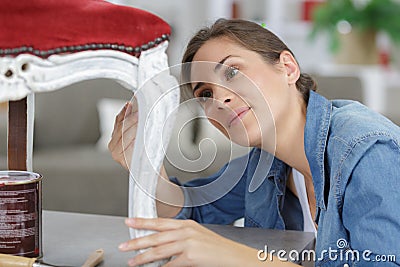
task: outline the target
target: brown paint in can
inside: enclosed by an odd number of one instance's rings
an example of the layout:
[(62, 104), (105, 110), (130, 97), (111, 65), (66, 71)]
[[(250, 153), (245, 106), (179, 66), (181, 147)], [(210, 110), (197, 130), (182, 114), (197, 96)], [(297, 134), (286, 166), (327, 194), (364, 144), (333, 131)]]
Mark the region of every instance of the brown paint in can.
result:
[(36, 173), (24, 171), (0, 171), (0, 253), (39, 258), (42, 256), (41, 224), (42, 216), (42, 176)]

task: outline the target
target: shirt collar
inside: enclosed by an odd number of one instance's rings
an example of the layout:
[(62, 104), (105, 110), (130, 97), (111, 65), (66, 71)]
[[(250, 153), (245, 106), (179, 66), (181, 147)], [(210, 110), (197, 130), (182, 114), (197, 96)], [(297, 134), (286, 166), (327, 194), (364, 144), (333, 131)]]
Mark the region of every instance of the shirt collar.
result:
[(324, 167), (325, 155), (328, 133), (331, 119), (332, 107), (332, 103), (322, 96), (311, 90), (307, 109), (305, 130), (304, 135), (305, 151), (310, 167), (312, 175), (317, 205), (322, 209), (326, 209), (326, 205), (324, 196), (325, 180), (325, 171)]
[[(290, 171), (290, 167), (285, 163), (279, 159), (275, 157), (274, 158), (267, 176), (268, 180), (275, 183), (276, 186), (279, 194), (284, 194), (288, 177), (288, 172)], [(268, 153), (262, 150), (261, 150), (261, 153)]]
[[(285, 191), (287, 177), (288, 167), (284, 162), (275, 157), (271, 154), (259, 148), (256, 148), (253, 150), (251, 162), (255, 163), (252, 170), (252, 180), (249, 186), (249, 191), (252, 192), (260, 186), (262, 181), (264, 181), (266, 177), (270, 182), (274, 183), (279, 193), (279, 194), (283, 194)], [(267, 167), (268, 169), (268, 174), (265, 173)], [(253, 181), (257, 181), (254, 184)]]

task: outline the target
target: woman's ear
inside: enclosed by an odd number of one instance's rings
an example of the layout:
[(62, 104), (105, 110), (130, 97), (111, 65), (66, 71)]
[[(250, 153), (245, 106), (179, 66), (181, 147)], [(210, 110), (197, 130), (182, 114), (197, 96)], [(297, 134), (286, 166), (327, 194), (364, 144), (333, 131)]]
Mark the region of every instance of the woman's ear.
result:
[(300, 70), (297, 62), (294, 57), (290, 52), (285, 50), (280, 55), (280, 62), (283, 64), (284, 70), (286, 73), (289, 85), (290, 84), (295, 84), (299, 78), (300, 76)]

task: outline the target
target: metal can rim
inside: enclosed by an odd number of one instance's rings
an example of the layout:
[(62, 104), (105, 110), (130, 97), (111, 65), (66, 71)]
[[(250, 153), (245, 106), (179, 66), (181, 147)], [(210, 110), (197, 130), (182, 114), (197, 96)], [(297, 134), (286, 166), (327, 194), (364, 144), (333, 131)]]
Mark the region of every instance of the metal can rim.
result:
[[(3, 186), (12, 185), (17, 185), (35, 183), (41, 181), (43, 177), (41, 174), (34, 172), (29, 171), (11, 170), (3, 170), (5, 171), (0, 171), (0, 186), (3, 185)], [(8, 180), (1, 181), (1, 177), (2, 175), (6, 175), (8, 176), (11, 174), (15, 174), (18, 173), (29, 175), (29, 178), (28, 178), (24, 180), (16, 181), (18, 180), (12, 181), (6, 181)]]

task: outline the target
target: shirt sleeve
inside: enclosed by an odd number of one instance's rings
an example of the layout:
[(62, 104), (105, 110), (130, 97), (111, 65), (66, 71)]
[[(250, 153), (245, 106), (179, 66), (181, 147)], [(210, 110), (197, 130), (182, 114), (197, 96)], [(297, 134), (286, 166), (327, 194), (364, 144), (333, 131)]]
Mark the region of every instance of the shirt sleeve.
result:
[[(175, 218), (180, 219), (192, 219), (200, 223), (211, 224), (230, 224), (240, 218), (244, 217), (245, 190), (246, 184), (248, 156), (245, 156), (231, 161), (223, 167), (215, 174), (206, 178), (196, 179), (183, 184), (183, 189), (185, 200), (184, 206), (180, 212)], [(181, 185), (179, 181), (175, 178), (170, 178), (171, 182)]]
[(399, 191), (400, 187), (400, 149), (398, 144), (392, 140), (386, 140), (377, 142), (369, 148), (357, 164), (350, 179), (346, 188), (343, 206), (343, 223), (349, 233), (349, 244), (352, 250), (358, 250), (360, 257), (360, 266), (374, 266), (379, 262), (383, 266), (400, 266), (400, 195)]

